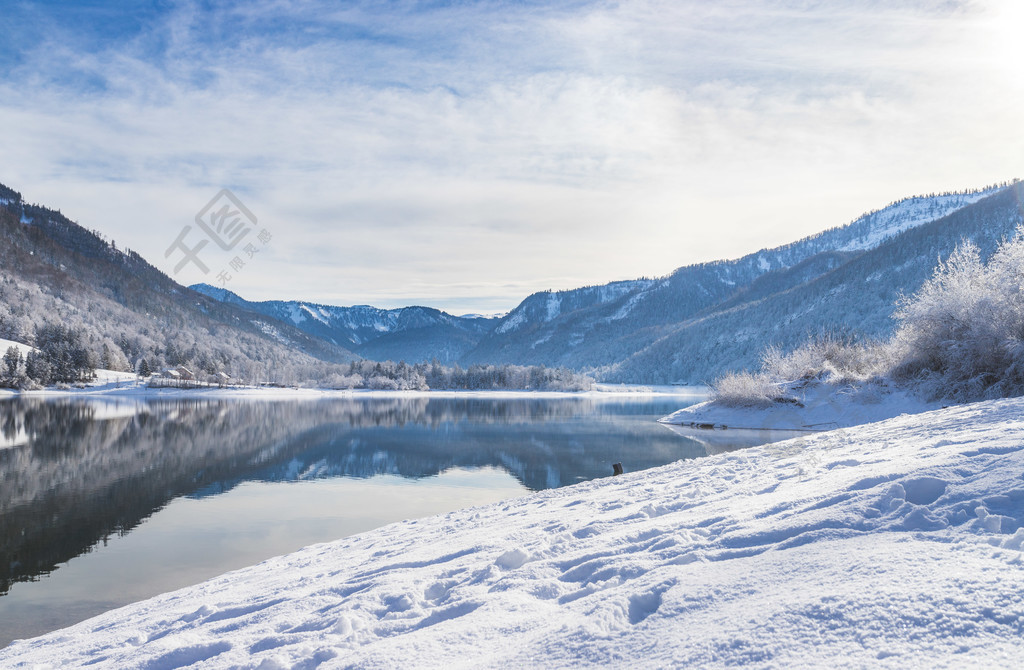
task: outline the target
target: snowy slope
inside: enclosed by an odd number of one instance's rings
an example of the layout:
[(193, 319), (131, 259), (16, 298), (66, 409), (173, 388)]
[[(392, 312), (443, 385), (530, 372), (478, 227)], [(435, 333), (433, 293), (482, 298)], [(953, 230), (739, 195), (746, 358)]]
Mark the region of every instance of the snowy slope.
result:
[(1024, 662), (1024, 560), (1024, 398), (950, 408), (605, 479), (422, 520), (395, 524), (338, 542), (319, 545), (94, 618), (79, 625), (0, 650), (2, 667), (70, 667), (91, 663), (117, 668), (166, 667), (565, 667), (596, 664), (621, 667), (832, 666), (865, 667), (1020, 667)]
[(22, 356), (26, 356), (35, 348), (26, 344), (6, 339), (0, 338), (0, 356), (6, 353), (10, 347), (14, 347), (18, 349)]
[(974, 192), (965, 193), (910, 197), (895, 203), (881, 210), (864, 215), (847, 226), (827, 231), (815, 237), (827, 237), (841, 234), (844, 240), (833, 246), (836, 251), (851, 251), (872, 249), (891, 237), (917, 226), (939, 219), (978, 201), (1002, 189), (990, 188)]

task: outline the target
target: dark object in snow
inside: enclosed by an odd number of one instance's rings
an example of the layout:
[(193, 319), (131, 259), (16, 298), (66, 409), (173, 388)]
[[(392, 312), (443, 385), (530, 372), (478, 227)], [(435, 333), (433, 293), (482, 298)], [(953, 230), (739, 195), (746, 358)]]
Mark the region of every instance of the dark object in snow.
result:
[(619, 475), (623, 474), (623, 468), (621, 462), (617, 463), (613, 463), (613, 476), (615, 475)]

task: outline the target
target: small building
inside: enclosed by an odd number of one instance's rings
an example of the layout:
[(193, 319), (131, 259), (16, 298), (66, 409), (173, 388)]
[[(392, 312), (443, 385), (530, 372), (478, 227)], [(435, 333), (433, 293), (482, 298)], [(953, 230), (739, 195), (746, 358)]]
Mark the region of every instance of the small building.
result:
[(195, 376), (192, 371), (184, 366), (180, 365), (175, 368), (175, 370), (178, 374), (178, 378), (182, 380), (192, 381), (195, 380)]
[(164, 369), (161, 373), (161, 377), (177, 380), (181, 379), (181, 377), (177, 370), (168, 369)]
[(230, 375), (222, 371), (213, 374), (214, 382), (220, 385), (225, 385), (230, 383)]

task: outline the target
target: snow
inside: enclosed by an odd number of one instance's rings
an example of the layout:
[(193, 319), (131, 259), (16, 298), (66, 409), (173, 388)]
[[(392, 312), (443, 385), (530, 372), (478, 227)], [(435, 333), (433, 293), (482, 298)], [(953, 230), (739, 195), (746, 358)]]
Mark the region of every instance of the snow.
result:
[(0, 356), (6, 353), (9, 348), (13, 346), (17, 348), (23, 356), (27, 356), (29, 352), (34, 351), (35, 348), (23, 343), (11, 340), (0, 338)]
[(547, 311), (545, 321), (551, 321), (560, 315), (561, 300), (561, 296), (557, 294), (551, 294), (548, 298), (546, 306)]
[(646, 298), (649, 294), (645, 291), (641, 291), (630, 297), (616, 313), (607, 319), (609, 322), (626, 318), (640, 301)]
[(302, 323), (305, 319), (303, 312), (298, 304), (292, 304), (288, 306), (288, 318), (296, 325)]
[(1024, 560), (1024, 398), (952, 407), (671, 465), (390, 526), (332, 543), (318, 545), (96, 617), (75, 626), (0, 649), (0, 666), (7, 668), (100, 666), (125, 668), (218, 667), (272, 668), (311, 667), (562, 667), (593, 665), (624, 667), (831, 666), (874, 667), (1020, 667), (1024, 662)]
[(305, 304), (300, 304), (300, 309), (314, 319), (326, 325), (330, 325), (326, 319), (322, 314), (324, 310), (322, 309), (315, 310), (309, 306)]
[[(107, 397), (148, 395), (144, 382), (135, 373), (100, 369), (94, 370), (95, 380), (66, 388), (49, 387), (43, 390), (31, 391), (22, 391), (0, 388), (0, 399), (17, 395), (32, 396), (75, 396), (82, 395)], [(37, 349), (24, 343), (0, 338), (0, 357), (12, 346), (18, 348), (24, 356)], [(125, 400), (116, 400), (117, 405), (123, 405)], [(111, 418), (104, 415), (95, 418)]]
[(496, 328), (495, 332), (502, 334), (515, 330), (526, 322), (527, 318), (523, 310), (514, 310), (506, 321)]
[(722, 429), (812, 431), (820, 431), (849, 427), (882, 420), (905, 414), (917, 413), (941, 407), (941, 403), (925, 401), (909, 390), (882, 384), (868, 384), (858, 387), (814, 383), (788, 384), (786, 395), (796, 402), (777, 402), (766, 408), (725, 406), (712, 400), (684, 408), (659, 420), (663, 423), (683, 426)]
[(864, 231), (859, 238), (839, 247), (838, 251), (855, 251), (873, 249), (888, 239), (911, 228), (939, 219), (982, 199), (1001, 189), (1001, 186), (973, 193), (910, 197), (879, 211), (865, 215), (850, 225)]
[(282, 335), (278, 329), (271, 324), (260, 320), (253, 320), (251, 323), (257, 327), (262, 332), (266, 335), (273, 338), (279, 342), (286, 345), (290, 344), (288, 340)]

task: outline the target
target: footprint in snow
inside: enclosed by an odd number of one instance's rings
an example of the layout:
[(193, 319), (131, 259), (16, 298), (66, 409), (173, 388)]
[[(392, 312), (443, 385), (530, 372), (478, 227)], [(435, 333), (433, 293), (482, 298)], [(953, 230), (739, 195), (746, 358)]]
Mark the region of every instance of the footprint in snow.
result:
[(516, 548), (505, 552), (496, 559), (495, 564), (499, 567), (507, 570), (511, 570), (519, 568), (528, 561), (530, 557), (528, 553), (519, 548)]
[(662, 594), (666, 588), (658, 588), (645, 593), (635, 594), (629, 597), (628, 602), (628, 615), (630, 623), (635, 625), (641, 622), (656, 612), (662, 606)]
[(921, 477), (901, 482), (905, 493), (905, 499), (909, 502), (916, 505), (930, 505), (940, 498), (946, 491), (947, 483), (940, 479), (932, 477)]

